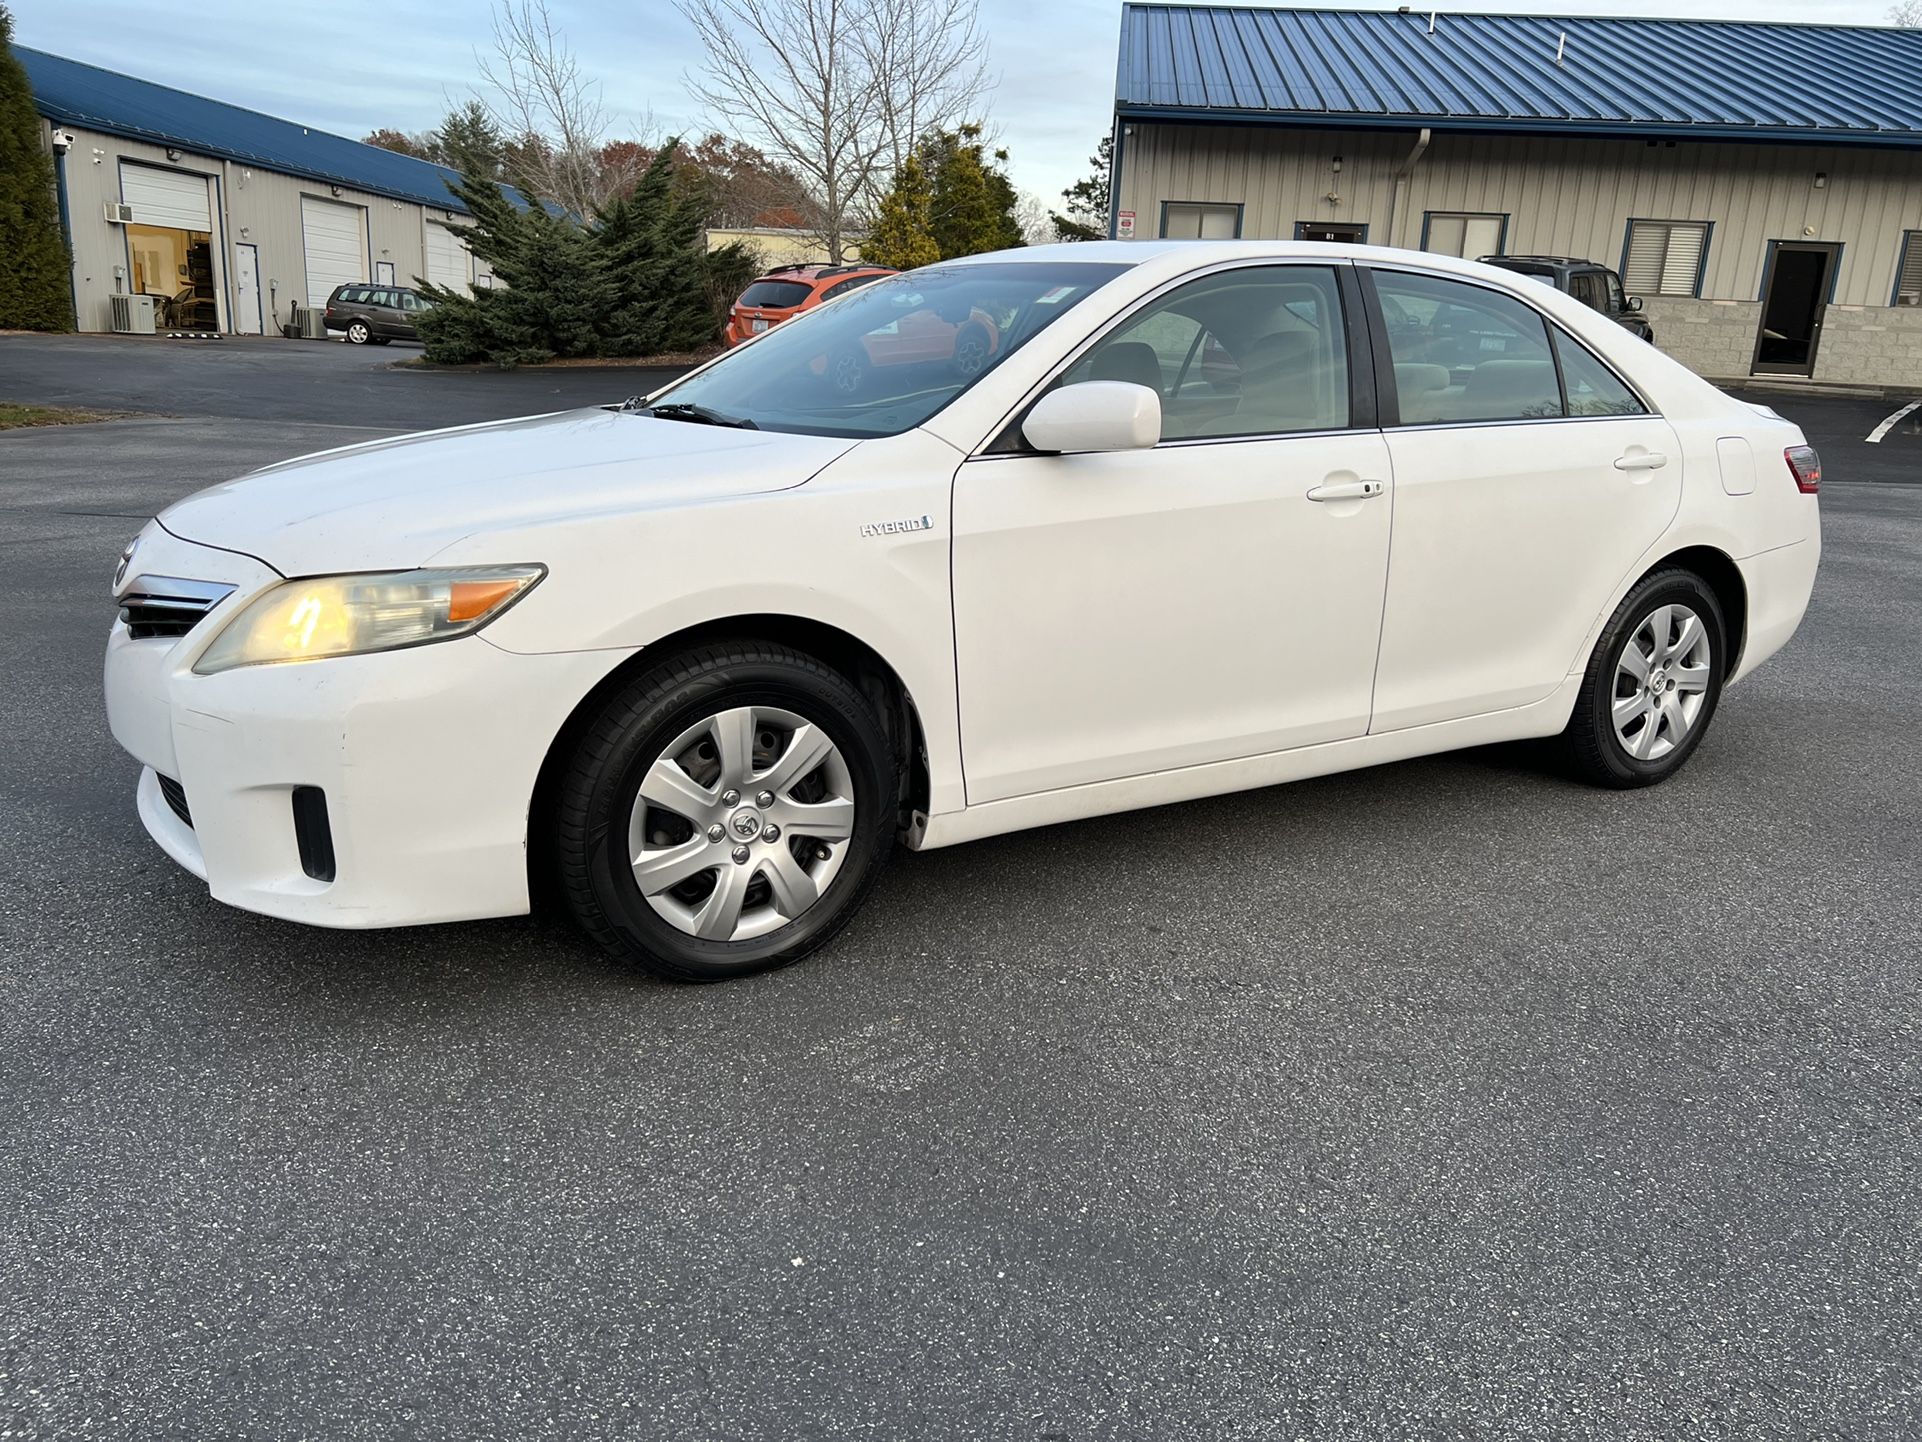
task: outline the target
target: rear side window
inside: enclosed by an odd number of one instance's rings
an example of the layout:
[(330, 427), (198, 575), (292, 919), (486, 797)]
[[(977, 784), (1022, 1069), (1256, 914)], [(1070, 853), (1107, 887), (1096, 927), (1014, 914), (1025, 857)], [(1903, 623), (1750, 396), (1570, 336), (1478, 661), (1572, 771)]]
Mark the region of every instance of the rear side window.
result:
[(760, 280), (749, 286), (737, 303), (744, 306), (771, 308), (785, 308), (801, 304), (811, 294), (811, 287), (807, 282), (780, 280)]
[(828, 287), (822, 294), (822, 300), (828, 300), (886, 277), (881, 274), (870, 274), (853, 277), (840, 281)]
[(1373, 274), (1381, 300), (1396, 378), (1401, 424), (1451, 424), (1562, 417), (1565, 410), (1544, 318), (1520, 301), (1491, 289), (1435, 277), (1380, 271)]
[(340, 301), (350, 303), (365, 303), (368, 297), (368, 289), (360, 286), (349, 286), (341, 288), (337, 294)]
[(1616, 416), (1645, 414), (1645, 407), (1621, 380), (1587, 349), (1557, 330), (1554, 339), (1567, 398), (1567, 414), (1577, 417)]
[(1607, 311), (1607, 298), (1600, 273), (1595, 272), (1577, 272), (1570, 276), (1569, 292), (1576, 299), (1598, 311)]

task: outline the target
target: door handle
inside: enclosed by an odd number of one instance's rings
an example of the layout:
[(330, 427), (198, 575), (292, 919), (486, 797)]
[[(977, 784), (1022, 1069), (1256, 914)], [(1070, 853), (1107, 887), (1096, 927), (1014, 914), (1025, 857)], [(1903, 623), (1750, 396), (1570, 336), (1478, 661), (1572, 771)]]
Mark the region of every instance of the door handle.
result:
[(1631, 453), (1616, 459), (1613, 464), (1615, 468), (1625, 472), (1659, 470), (1667, 465), (1667, 456), (1660, 453)]
[(1314, 487), (1305, 494), (1308, 500), (1319, 502), (1364, 499), (1382, 495), (1386, 487), (1383, 482), (1372, 480), (1326, 483)]

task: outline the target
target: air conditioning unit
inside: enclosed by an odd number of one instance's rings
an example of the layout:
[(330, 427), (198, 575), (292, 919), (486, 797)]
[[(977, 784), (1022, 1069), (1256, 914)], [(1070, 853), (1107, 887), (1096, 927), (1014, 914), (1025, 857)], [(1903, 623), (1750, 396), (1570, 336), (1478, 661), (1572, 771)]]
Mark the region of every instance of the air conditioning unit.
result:
[(309, 307), (302, 307), (299, 312), (300, 334), (302, 338), (319, 339), (326, 339), (330, 336), (326, 326), (324, 309)]
[(111, 224), (131, 224), (134, 220), (133, 208), (129, 203), (115, 202), (107, 202), (105, 206), (105, 220)]
[(155, 312), (155, 298), (149, 295), (114, 294), (110, 298), (112, 331), (116, 333), (152, 335), (156, 333)]

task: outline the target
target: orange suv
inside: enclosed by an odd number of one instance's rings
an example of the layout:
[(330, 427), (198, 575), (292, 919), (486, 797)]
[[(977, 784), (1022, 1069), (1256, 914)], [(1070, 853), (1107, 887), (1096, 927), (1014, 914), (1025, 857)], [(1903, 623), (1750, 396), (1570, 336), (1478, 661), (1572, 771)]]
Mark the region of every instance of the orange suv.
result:
[(724, 334), (729, 346), (737, 345), (802, 311), (863, 285), (898, 272), (884, 267), (853, 264), (849, 265), (800, 265), (777, 267), (753, 282), (735, 302)]

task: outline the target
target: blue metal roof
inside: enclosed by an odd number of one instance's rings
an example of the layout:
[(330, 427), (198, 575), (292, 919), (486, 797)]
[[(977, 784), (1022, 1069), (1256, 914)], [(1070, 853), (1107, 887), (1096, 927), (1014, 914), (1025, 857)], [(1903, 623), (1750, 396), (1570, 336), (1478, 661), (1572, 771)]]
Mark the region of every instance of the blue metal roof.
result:
[(1431, 33), (1428, 5), (1409, 13), (1127, 3), (1123, 8), (1115, 105), (1118, 115), (1322, 124), (1417, 125), (1453, 129), (1739, 138), (1922, 147), (1922, 30), (1801, 24), (1438, 13)]
[(56, 123), (182, 149), (310, 179), (456, 211), (467, 209), (446, 187), (458, 174), (450, 169), (292, 122), (17, 45), (13, 52), (25, 67), (38, 111)]

